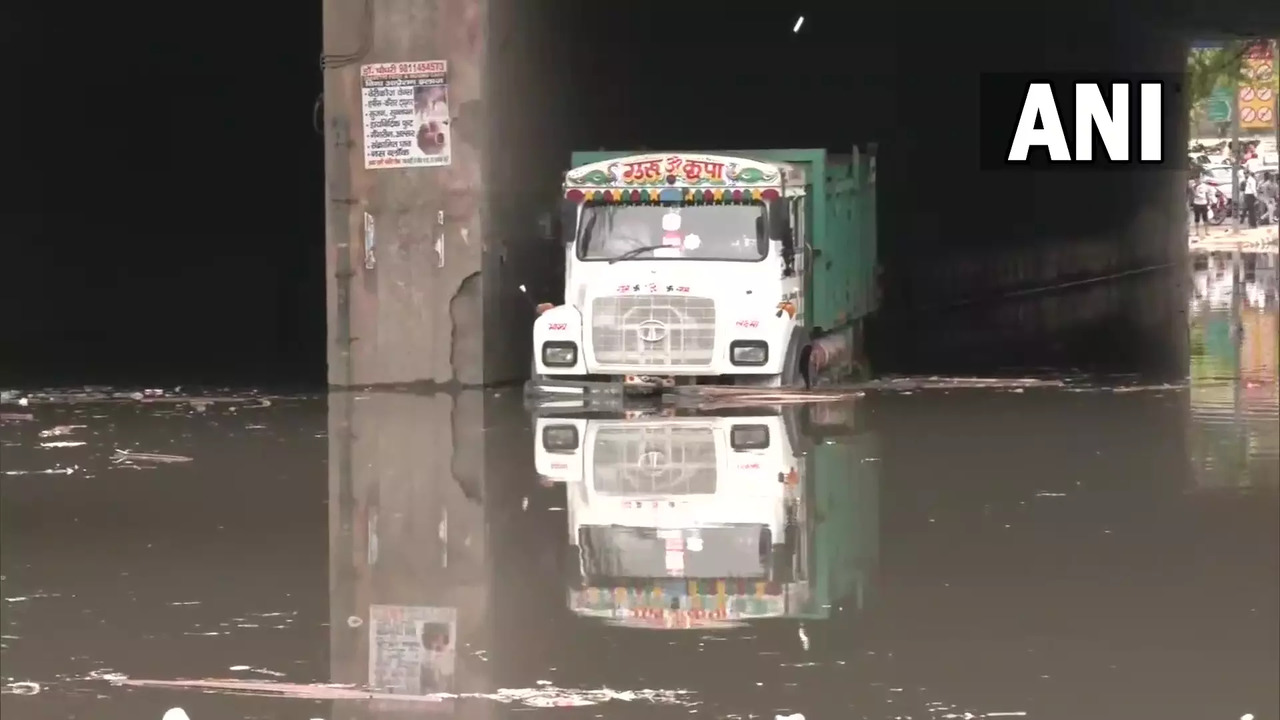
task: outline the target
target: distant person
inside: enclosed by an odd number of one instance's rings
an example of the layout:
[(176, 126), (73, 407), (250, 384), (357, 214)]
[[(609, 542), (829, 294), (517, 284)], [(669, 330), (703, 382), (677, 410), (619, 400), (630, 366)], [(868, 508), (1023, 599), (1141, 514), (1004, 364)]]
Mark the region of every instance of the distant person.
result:
[(1280, 223), (1280, 218), (1277, 217), (1278, 208), (1278, 194), (1280, 194), (1280, 186), (1275, 173), (1269, 171), (1264, 173), (1261, 181), (1258, 186), (1258, 199), (1265, 206), (1268, 224), (1275, 224)]
[(1250, 228), (1258, 228), (1258, 186), (1257, 179), (1254, 173), (1246, 171), (1242, 192), (1243, 198), (1245, 217), (1248, 221)]
[(1214, 188), (1202, 177), (1196, 180), (1191, 195), (1191, 204), (1193, 219), (1193, 224), (1196, 236), (1203, 236), (1207, 231), (1209, 219), (1209, 206), (1210, 200), (1214, 193)]

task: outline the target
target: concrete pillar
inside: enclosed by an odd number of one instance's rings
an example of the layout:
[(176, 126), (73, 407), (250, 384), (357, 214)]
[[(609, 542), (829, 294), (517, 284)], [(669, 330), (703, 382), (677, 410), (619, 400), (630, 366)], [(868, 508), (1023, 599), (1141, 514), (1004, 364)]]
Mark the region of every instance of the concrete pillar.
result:
[[(568, 158), (567, 132), (556, 120), (564, 104), (557, 99), (565, 84), (559, 44), (552, 41), (554, 16), (513, 0), (324, 0), (325, 102), (329, 381), (334, 386), (428, 384), (475, 386), (519, 379), (527, 372), (533, 310), (517, 286), (542, 287), (556, 249), (538, 237), (539, 213), (554, 210), (554, 193)], [(361, 87), (361, 65), (446, 60), (451, 156), (447, 166), (365, 169)], [(366, 213), (372, 220), (372, 262), (366, 262)]]

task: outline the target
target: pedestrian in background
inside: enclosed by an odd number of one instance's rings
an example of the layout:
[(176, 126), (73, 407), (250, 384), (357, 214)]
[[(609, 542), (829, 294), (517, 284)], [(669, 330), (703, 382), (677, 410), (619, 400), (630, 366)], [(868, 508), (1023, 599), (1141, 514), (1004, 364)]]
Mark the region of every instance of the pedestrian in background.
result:
[(1280, 219), (1277, 215), (1278, 209), (1278, 193), (1280, 193), (1280, 186), (1275, 173), (1269, 171), (1264, 173), (1262, 181), (1258, 187), (1258, 198), (1265, 205), (1267, 216), (1267, 223), (1272, 224), (1280, 224)]
[(1244, 212), (1250, 228), (1258, 228), (1258, 186), (1257, 179), (1254, 173), (1246, 171), (1242, 192), (1244, 204)]
[(1209, 219), (1209, 204), (1214, 188), (1207, 183), (1203, 177), (1196, 179), (1191, 195), (1191, 206), (1193, 218), (1193, 224), (1196, 236), (1203, 236), (1207, 230)]

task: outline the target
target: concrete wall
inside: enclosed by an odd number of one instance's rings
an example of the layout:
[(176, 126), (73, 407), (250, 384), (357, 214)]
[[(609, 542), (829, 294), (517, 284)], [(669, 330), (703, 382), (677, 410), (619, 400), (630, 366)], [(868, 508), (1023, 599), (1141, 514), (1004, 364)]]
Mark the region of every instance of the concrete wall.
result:
[[(332, 57), (368, 50), (358, 59), (329, 62), (325, 83), (328, 239), (329, 383), (338, 386), (419, 383), (491, 384), (524, 377), (528, 368), (532, 306), (517, 288), (545, 286), (543, 255), (554, 256), (554, 246), (536, 243), (539, 212), (554, 210), (554, 192), (568, 152), (567, 131), (558, 120), (564, 67), (558, 61), (554, 16), (534, 4), (505, 0), (371, 0), (371, 25), (362, 14), (363, 4), (331, 0), (325, 3), (325, 52)], [(359, 67), (364, 63), (447, 59), (453, 141), (451, 165), (439, 168), (364, 170)], [(363, 219), (367, 211), (376, 224), (376, 268), (364, 268)]]
[(873, 363), (899, 373), (944, 374), (985, 374), (1008, 370), (1048, 369), (1124, 373), (1140, 371), (1171, 381), (1183, 379), (1188, 371), (1187, 301), (1182, 292), (1184, 269), (1171, 268), (967, 305), (939, 307), (892, 319), (892, 325), (873, 333)]
[[(982, 72), (1015, 71), (1047, 75), (1069, 72), (1117, 73), (1117, 68), (1176, 76), (1184, 69), (1188, 44), (1181, 36), (1139, 23), (1109, 27), (1074, 27), (1069, 19), (1062, 22), (1060, 38), (1034, 34), (993, 42), (980, 30), (974, 35), (956, 35), (932, 23), (922, 33), (919, 48), (907, 48), (897, 60), (904, 74), (927, 73), (948, 77), (928, 87), (932, 102), (945, 110), (953, 121), (922, 137), (910, 123), (884, 146), (881, 165), (882, 191), (891, 207), (929, 198), (939, 206), (915, 212), (886, 212), (881, 246), (889, 268), (889, 301), (904, 307), (929, 306), (1185, 261), (1184, 175), (1176, 171), (1125, 171), (1012, 173), (980, 170), (977, 148), (981, 115), (974, 84), (958, 81), (965, 75), (975, 80)], [(1168, 117), (1163, 131), (1184, 144), (1187, 132), (1180, 116)], [(909, 118), (920, 96), (902, 92), (898, 114)], [(929, 70), (940, 58), (947, 58), (948, 69)], [(934, 178), (921, 179), (922, 167)]]

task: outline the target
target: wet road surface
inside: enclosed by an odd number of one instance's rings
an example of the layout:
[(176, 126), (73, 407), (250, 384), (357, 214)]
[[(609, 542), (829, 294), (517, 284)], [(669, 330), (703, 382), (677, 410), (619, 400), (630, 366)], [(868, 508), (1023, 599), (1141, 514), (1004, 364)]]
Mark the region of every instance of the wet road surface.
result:
[[(1276, 407), (1276, 313), (1264, 279), (1260, 301), (1223, 302), (1207, 283), (1190, 308), (1193, 354), (1189, 387), (911, 388), (910, 383), (824, 406), (720, 409), (701, 416), (544, 410), (531, 418), (514, 395), (332, 394), (326, 397), (218, 398), (197, 405), (154, 398), (0, 405), (0, 573), (2, 577), (4, 718), (156, 718), (178, 705), (194, 720), (244, 718), (500, 717), (515, 712), (602, 717), (675, 716), (849, 718), (1079, 717), (1270, 718), (1280, 717), (1280, 424)], [(155, 687), (147, 681), (198, 681), (189, 687)]]

